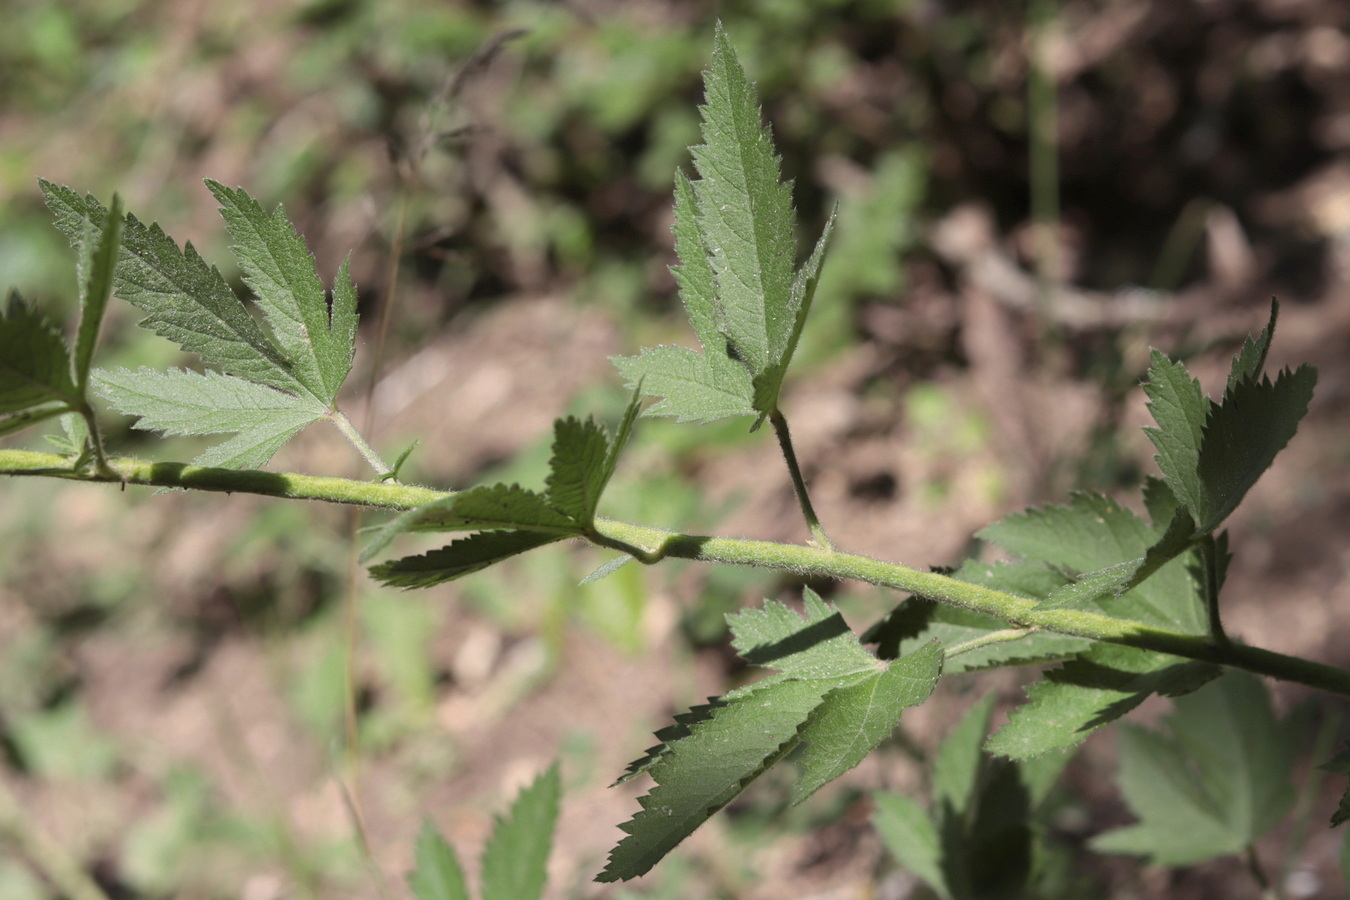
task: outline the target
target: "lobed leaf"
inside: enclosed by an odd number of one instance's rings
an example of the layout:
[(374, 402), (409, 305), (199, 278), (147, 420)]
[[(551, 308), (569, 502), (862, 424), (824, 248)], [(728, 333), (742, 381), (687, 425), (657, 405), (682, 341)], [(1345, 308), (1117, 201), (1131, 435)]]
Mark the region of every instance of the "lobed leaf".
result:
[(699, 179), (693, 183), (677, 172), (674, 233), (680, 265), (673, 268), (684, 304), (704, 352), (675, 347), (646, 348), (637, 356), (612, 359), (631, 388), (645, 377), (645, 393), (662, 399), (648, 410), (648, 415), (671, 415), (679, 421), (709, 421), (739, 415), (756, 415), (753, 431), (777, 406), (779, 391), (811, 305), (836, 218), (832, 214), (811, 255), (795, 273), (795, 215), (791, 203), (791, 183), (781, 181), (780, 161), (773, 148), (771, 132), (762, 122), (756, 94), (719, 23), (711, 67), (704, 73), (706, 103), (701, 108), (704, 143), (692, 148)]
[(1195, 510), (1199, 532), (1209, 533), (1226, 519), (1293, 436), (1308, 407), (1316, 382), (1316, 369), (1305, 364), (1297, 370), (1281, 372), (1273, 383), (1267, 378), (1242, 380), (1229, 390), (1222, 403), (1211, 410), (1198, 456), (1197, 469), (1202, 489), (1202, 506)]
[(1265, 685), (1251, 674), (1231, 672), (1199, 693), (1178, 699), (1162, 733), (1127, 725), (1120, 730), (1121, 791), (1140, 822), (1099, 835), (1091, 844), (1101, 852), (1148, 856), (1155, 864), (1169, 866), (1191, 865), (1217, 856), (1240, 853), (1277, 824), (1293, 806), (1296, 793), (1291, 782), (1292, 765), (1306, 736), (1275, 717)]
[(197, 435), (235, 433), (234, 437), (205, 451), (194, 460), (196, 465), (255, 469), (264, 464), (292, 436), (327, 413), (327, 408), (309, 396), (299, 396), (214, 371), (199, 373), (182, 370), (157, 371), (143, 368), (134, 371), (120, 368), (95, 372), (95, 390), (120, 412), (139, 417), (134, 428), (175, 435)]
[(780, 164), (769, 129), (762, 124), (758, 100), (723, 29), (717, 26), (712, 64), (705, 74), (706, 103), (701, 107), (704, 143), (691, 149), (700, 179), (693, 185), (697, 203), (697, 224), (710, 261), (716, 287), (718, 329), (725, 334), (732, 349), (753, 375), (760, 375), (783, 357), (795, 320), (792, 296), (795, 216), (791, 203), (791, 183), (780, 183)]
[(779, 669), (779, 673), (694, 709), (657, 734), (664, 741), (630, 766), (622, 781), (647, 771), (657, 784), (640, 802), (643, 809), (621, 827), (629, 835), (614, 849), (600, 882), (627, 879), (643, 874), (689, 834), (804, 739), (810, 742), (803, 756), (803, 772), (793, 798), (802, 799), (855, 764), (893, 729), (903, 708), (927, 699), (941, 666), (941, 650), (932, 645), (888, 667), (864, 651), (836, 611), (808, 589), (802, 616), (780, 603), (767, 602), (762, 610), (748, 610), (728, 617), (737, 648), (747, 660)]
[(1227, 383), (1226, 394), (1232, 391), (1240, 382), (1259, 378), (1262, 374), (1277, 322), (1279, 310), (1278, 300), (1272, 298), (1272, 305), (1269, 322), (1256, 339), (1248, 336), (1238, 354), (1234, 357)]
[(327, 404), (333, 403), (350, 369), (354, 350), (357, 320), (354, 295), (345, 260), (339, 273), (330, 308), (317, 275), (314, 257), (279, 205), (270, 216), (241, 188), (232, 189), (210, 179), (206, 185), (221, 205), (220, 211), (234, 243), (231, 248), (243, 269), (246, 282), (255, 293), (277, 343), (291, 366), (291, 371), (310, 393)]
[(880, 792), (873, 795), (875, 810), (872, 821), (886, 848), (903, 868), (917, 876), (944, 900), (952, 900), (953, 895), (948, 885), (944, 870), (942, 840), (935, 825), (921, 805), (909, 797), (894, 792)]
[[(114, 275), (114, 293), (149, 314), (141, 324), (228, 373), (289, 392), (304, 395), (311, 393), (293, 370), (292, 362), (276, 347), (214, 267), (207, 265), (190, 243), (181, 248), (156, 225), (146, 226), (129, 213), (123, 221), (122, 250)], [(98, 232), (107, 227), (108, 211), (90, 195), (82, 197), (69, 189), (42, 180), (41, 185), (57, 224), (78, 251), (86, 237), (85, 222), (92, 222)]]

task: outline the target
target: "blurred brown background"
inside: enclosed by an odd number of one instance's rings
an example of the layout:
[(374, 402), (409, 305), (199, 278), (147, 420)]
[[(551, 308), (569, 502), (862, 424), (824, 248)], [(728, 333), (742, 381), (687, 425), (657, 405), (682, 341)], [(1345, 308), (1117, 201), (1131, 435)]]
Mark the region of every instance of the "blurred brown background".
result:
[[(174, 2), (5, 0), (0, 38), (0, 274), (59, 318), (74, 309), (73, 257), (42, 208), (37, 176), (124, 201), (236, 277), (203, 176), (244, 186), (267, 206), (281, 201), (311, 245), (325, 280), (350, 253), (364, 321), (348, 408), (387, 456), (420, 438), (406, 477), (438, 486), (543, 478), (552, 418), (566, 412), (614, 417), (626, 399), (606, 357), (658, 342), (690, 343), (669, 274), (671, 177), (697, 139), (700, 80), (720, 17), (759, 90), (798, 200), (806, 241), (838, 201), (841, 224), (785, 401), (821, 519), (842, 547), (922, 566), (959, 562), (978, 528), (1024, 505), (1064, 499), (1069, 489), (1126, 490), (1152, 469), (1140, 383), (1151, 344), (1183, 358), (1214, 392), (1241, 337), (1264, 324), (1272, 294), (1284, 304), (1271, 365), (1314, 362), (1322, 372), (1310, 418), (1231, 523), (1236, 558), (1225, 590), (1232, 632), (1258, 644), (1347, 666), (1350, 462), (1350, 5), (1336, 0), (1032, 0), (1028, 3), (765, 0), (738, 2)], [(756, 573), (670, 565), (573, 587), (604, 555), (554, 547), (461, 584), (409, 595), (376, 589), (354, 566), (344, 512), (246, 498), (117, 491), (34, 481), (4, 483), (0, 517), (0, 774), (29, 828), (48, 835), (112, 897), (401, 897), (419, 822), (429, 816), (471, 860), (513, 791), (557, 757), (567, 784), (550, 897), (905, 897), (910, 889), (868, 828), (865, 789), (917, 785), (917, 768), (885, 751), (796, 811), (771, 777), (634, 887), (590, 885), (635, 803), (636, 787), (604, 788), (672, 714), (740, 677), (725, 646), (724, 612), (797, 587)], [(645, 421), (602, 512), (668, 528), (797, 541), (806, 538), (775, 446), (737, 421), (703, 428)], [(1089, 871), (1102, 896), (1234, 897), (1250, 890), (1237, 861), (1176, 873), (1111, 862)], [(1076, 774), (1079, 837), (1122, 820), (1106, 739), (1094, 739)], [(176, 348), (132, 327), (136, 311), (115, 303), (99, 357), (104, 365), (182, 365)], [(1300, 897), (1342, 896), (1321, 800), (1288, 871), (1304, 873)], [(277, 456), (275, 468), (356, 476), (359, 459), (318, 425)], [(910, 742), (931, 748), (973, 685), (956, 683), (905, 720)], [(0, 837), (0, 897), (55, 897), (14, 841)], [(108, 416), (119, 453), (189, 460), (199, 445), (152, 440)], [(840, 588), (833, 598), (859, 629), (888, 607), (872, 592)], [(1015, 698), (1018, 672), (977, 683)], [(343, 724), (348, 680), (360, 715)]]

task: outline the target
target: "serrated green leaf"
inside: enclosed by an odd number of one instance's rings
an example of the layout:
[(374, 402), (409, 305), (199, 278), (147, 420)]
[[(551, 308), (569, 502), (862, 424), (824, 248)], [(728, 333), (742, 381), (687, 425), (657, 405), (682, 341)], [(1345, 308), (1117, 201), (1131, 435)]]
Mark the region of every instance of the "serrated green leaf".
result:
[(644, 348), (638, 356), (610, 358), (631, 390), (641, 382), (643, 395), (663, 398), (645, 411), (645, 415), (675, 416), (678, 422), (707, 422), (728, 417), (756, 415), (751, 377), (746, 367), (729, 355), (727, 338), (717, 328), (715, 279), (697, 222), (697, 202), (692, 186), (683, 173), (676, 172), (674, 221), (675, 247), (681, 264), (671, 268), (680, 290), (680, 296), (702, 348), (702, 352), (671, 346)]
[(548, 480), (548, 501), (555, 508), (576, 521), (589, 524), (604, 486), (604, 466), (609, 447), (609, 440), (604, 428), (592, 420), (580, 421), (572, 416), (555, 421), (555, 436)]
[(1107, 614), (1192, 633), (1206, 633), (1207, 621), (1204, 605), (1186, 568), (1192, 555), (1175, 556), (1191, 540), (1184, 523), (1174, 519), (1163, 532), (1106, 497), (1075, 493), (1070, 506), (1051, 506), (1010, 515), (978, 533), (1018, 557), (1055, 567), (1074, 580), (1090, 573), (1099, 581), (1083, 588), (1086, 598), (1066, 594), (1060, 595), (1081, 605), (1134, 584), (1142, 572), (1150, 577), (1101, 606)]
[(457, 855), (430, 822), (425, 821), (417, 839), (415, 855), (415, 869), (408, 877), (409, 886), (416, 900), (470, 900), (466, 879)]
[(1316, 383), (1316, 370), (1305, 364), (1294, 372), (1282, 371), (1273, 383), (1267, 378), (1241, 380), (1229, 391), (1222, 404), (1211, 410), (1198, 456), (1197, 468), (1203, 491), (1202, 505), (1197, 512), (1197, 529), (1203, 533), (1210, 533), (1227, 518), (1292, 437), (1306, 412)]
[(521, 531), (500, 532), (480, 532), (425, 554), (410, 556), (376, 565), (369, 569), (371, 576), (387, 585), (406, 588), (420, 588), (433, 586), (478, 571), (529, 550), (562, 539), (557, 534)]
[(554, 507), (546, 496), (516, 485), (499, 483), (471, 488), (446, 498), (400, 514), (379, 527), (362, 552), (360, 561), (364, 563), (386, 548), (393, 539), (403, 533), (443, 532), (518, 529), (551, 534), (560, 537), (582, 534), (582, 528), (574, 519)]
[(638, 356), (610, 358), (630, 389), (642, 382), (645, 396), (663, 398), (644, 411), (646, 416), (674, 416), (678, 422), (711, 422), (723, 418), (758, 415), (753, 403), (753, 389), (749, 372), (734, 360), (681, 347), (663, 346), (643, 348)]
[[(122, 250), (114, 276), (114, 293), (148, 313), (142, 325), (227, 372), (295, 394), (310, 394), (308, 387), (296, 376), (291, 362), (275, 346), (215, 268), (205, 263), (190, 243), (181, 248), (156, 225), (146, 226), (129, 213), (123, 221)], [(40, 183), (58, 227), (78, 250), (85, 237), (85, 221), (103, 228), (108, 212), (91, 196), (82, 197), (69, 189), (44, 181)]]
[(820, 788), (855, 767), (897, 727), (904, 709), (922, 704), (932, 693), (942, 672), (943, 654), (940, 645), (932, 643), (858, 682), (834, 690), (827, 694), (801, 727), (798, 737), (807, 744), (799, 760), (801, 776), (792, 789), (791, 802), (800, 803)]
[(1270, 344), (1273, 337), (1278, 317), (1279, 304), (1277, 299), (1272, 299), (1271, 313), (1268, 323), (1257, 338), (1247, 337), (1239, 353), (1235, 356), (1231, 366), (1225, 394), (1231, 392), (1240, 382), (1259, 378), (1263, 371)]
[(629, 834), (613, 851), (600, 881), (625, 880), (643, 874), (690, 833), (799, 743), (798, 731), (826, 695), (886, 670), (882, 663), (863, 650), (836, 610), (807, 590), (802, 616), (780, 603), (767, 602), (762, 610), (748, 610), (728, 617), (738, 651), (751, 662), (780, 669), (779, 673), (698, 707), (658, 734), (664, 741), (631, 766), (624, 780), (645, 770), (657, 784), (640, 802), (643, 809), (621, 828)]
[(316, 273), (315, 259), (279, 205), (270, 216), (242, 188), (230, 188), (208, 178), (206, 185), (221, 205), (221, 213), (234, 243), (232, 249), (245, 273), (245, 281), (255, 293), (277, 343), (291, 364), (291, 372), (314, 396), (331, 405), (351, 368), (357, 321), (354, 291), (351, 287), (347, 261), (343, 263), (336, 282), (331, 309)]
[(84, 235), (79, 248), (79, 296), (81, 315), (73, 356), (75, 382), (82, 394), (87, 386), (89, 373), (101, 326), (114, 285), (114, 276), (121, 249), (121, 237), (124, 215), (119, 198), (115, 194), (101, 236), (95, 237), (96, 227), (88, 218), (84, 223)]
[(484, 850), (483, 859), (481, 900), (537, 900), (542, 895), (547, 875), (546, 865), (558, 816), (562, 782), (555, 764), (535, 779), (533, 783), (519, 794), (505, 817), (500, 818)]
[(829, 245), (837, 217), (837, 209), (832, 212), (812, 253), (796, 274), (792, 288), (791, 305), (795, 312), (793, 326), (783, 352), (764, 373), (756, 375), (753, 380), (755, 408), (761, 413), (761, 419), (776, 407), (782, 382), (798, 343), (818, 285), (823, 260)]
[(942, 863), (942, 849), (938, 832), (925, 810), (911, 798), (895, 793), (877, 793), (872, 796), (876, 807), (872, 820), (887, 849), (901, 866), (918, 877), (945, 900), (952, 900), (952, 894), (947, 884)]
[(701, 106), (704, 143), (691, 149), (701, 179), (693, 185), (697, 202), (697, 226), (708, 252), (716, 286), (718, 327), (727, 337), (732, 350), (754, 376), (762, 373), (784, 357), (797, 314), (792, 302), (795, 215), (791, 205), (791, 183), (780, 183), (780, 162), (774, 150), (769, 129), (763, 125), (756, 95), (719, 23), (715, 37), (712, 65), (705, 75), (706, 103)]
[(81, 403), (82, 393), (72, 379), (69, 351), (61, 331), (38, 310), (30, 306), (16, 293), (11, 293), (6, 306), (0, 310), (0, 414), (18, 413), (48, 404), (61, 404), (56, 412), (33, 410), (25, 420), (29, 424)]
[(1192, 378), (1181, 363), (1172, 361), (1159, 351), (1152, 350), (1151, 364), (1144, 390), (1149, 399), (1148, 408), (1159, 427), (1143, 429), (1158, 452), (1155, 459), (1177, 501), (1198, 520), (1203, 519), (1204, 491), (1198, 472), (1199, 453), (1211, 402), (1203, 396), (1199, 383)]
[(328, 409), (309, 396), (296, 396), (264, 385), (212, 371), (201, 373), (181, 370), (157, 371), (144, 368), (133, 371), (125, 369), (99, 370), (94, 374), (95, 390), (120, 412), (139, 417), (134, 428), (176, 435), (203, 435), (235, 432), (236, 436), (204, 452), (193, 461), (196, 465), (254, 469), (266, 463), (289, 438), (325, 415)]
[(1112, 645), (1099, 645), (1057, 669), (1050, 670), (1041, 681), (1027, 688), (1028, 703), (1010, 712), (1008, 724), (986, 743), (986, 751), (1019, 760), (1078, 745), (1093, 731), (1128, 713), (1153, 693), (1171, 697), (1194, 690), (1220, 674), (1217, 665), (1196, 661), (1181, 661), (1170, 655)]
[(630, 763), (623, 773), (611, 786), (622, 784), (645, 772), (671, 749), (677, 741), (688, 736), (690, 727), (711, 717), (714, 711), (727, 705), (727, 699), (722, 697), (709, 697), (707, 703), (695, 705), (685, 712), (676, 714), (672, 724), (657, 730), (654, 735), (658, 739), (659, 743), (647, 749), (643, 756)]
[(833, 685), (819, 680), (772, 681), (737, 693), (707, 718), (690, 726), (688, 735), (675, 742), (646, 769), (657, 785), (639, 801), (643, 809), (619, 827), (628, 834), (611, 852), (608, 865), (596, 880), (603, 882), (627, 880), (644, 874), (671, 850), (797, 744), (796, 730)]
[(1135, 726), (1122, 726), (1119, 744), (1121, 763), (1120, 786), (1127, 802), (1141, 822), (1098, 836), (1092, 844), (1098, 851), (1148, 856), (1155, 864), (1171, 866), (1191, 865), (1216, 856), (1239, 853), (1275, 826), (1292, 808), (1296, 794), (1290, 779), (1298, 749), (1308, 737), (1274, 718), (1268, 693), (1256, 676), (1233, 671), (1201, 692), (1177, 700), (1175, 714), (1166, 718), (1166, 731), (1157, 733)]

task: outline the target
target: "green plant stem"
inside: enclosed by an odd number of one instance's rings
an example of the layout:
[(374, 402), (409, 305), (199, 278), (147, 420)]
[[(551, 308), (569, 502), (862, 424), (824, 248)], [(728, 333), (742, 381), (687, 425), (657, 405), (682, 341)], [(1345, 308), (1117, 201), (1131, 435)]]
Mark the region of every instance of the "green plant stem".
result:
[[(1218, 645), (1205, 635), (1190, 634), (1095, 613), (1068, 609), (1039, 609), (1036, 601), (899, 564), (817, 547), (684, 534), (612, 520), (596, 519), (597, 543), (628, 550), (645, 563), (671, 558), (774, 569), (804, 576), (853, 580), (903, 591), (998, 618), (1019, 629), (1032, 628), (1216, 663), (1350, 697), (1350, 670), (1237, 643)], [(115, 478), (76, 469), (69, 457), (19, 450), (0, 450), (0, 474), (64, 478), (69, 480), (259, 494), (292, 499), (306, 499), (392, 510), (410, 510), (453, 494), (421, 487), (335, 478), (190, 466), (179, 463), (155, 463), (123, 458), (109, 460)]]
[(1198, 543), (1203, 573), (1203, 596), (1208, 617), (1210, 637), (1217, 646), (1230, 646), (1231, 642), (1226, 633), (1222, 623), (1219, 602), (1218, 563), (1218, 550), (1214, 536), (1207, 533)]
[(826, 534), (811, 503), (804, 480), (795, 453), (786, 419), (780, 410), (775, 406), (768, 416), (779, 442), (781, 450), (790, 473), (799, 504), (813, 539), (819, 547), (827, 551), (834, 551), (834, 546)]
[(339, 411), (334, 410), (328, 417), (356, 448), (371, 467), (375, 470), (377, 477), (384, 477), (390, 475), (393, 471), (369, 444), (346, 416)]

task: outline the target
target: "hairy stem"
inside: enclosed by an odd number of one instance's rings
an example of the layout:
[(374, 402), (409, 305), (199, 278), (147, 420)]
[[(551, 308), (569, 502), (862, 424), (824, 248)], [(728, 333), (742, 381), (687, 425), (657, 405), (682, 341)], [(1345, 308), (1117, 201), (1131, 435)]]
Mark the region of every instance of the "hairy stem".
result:
[(826, 534), (812, 506), (807, 490), (795, 453), (786, 419), (776, 405), (768, 416), (776, 433), (783, 455), (791, 476), (795, 492), (801, 509), (813, 539), (818, 546), (827, 551), (834, 551), (834, 546)]
[[(774, 569), (804, 576), (859, 581), (905, 592), (990, 615), (1020, 629), (1031, 628), (1212, 662), (1350, 697), (1350, 670), (1236, 643), (1219, 645), (1207, 637), (1084, 611), (1068, 609), (1038, 609), (1036, 601), (904, 565), (817, 547), (684, 534), (612, 520), (596, 519), (597, 544), (623, 549), (648, 563), (670, 558)], [(114, 477), (74, 468), (72, 458), (21, 450), (0, 450), (0, 474), (51, 477), (72, 480), (258, 494), (293, 499), (306, 499), (392, 510), (410, 510), (453, 495), (421, 487), (313, 476), (189, 466), (179, 463), (154, 463), (122, 458), (109, 460)]]
[(328, 417), (357, 449), (365, 460), (375, 471), (377, 476), (383, 477), (391, 474), (394, 470), (386, 464), (345, 415), (339, 411), (334, 410)]

